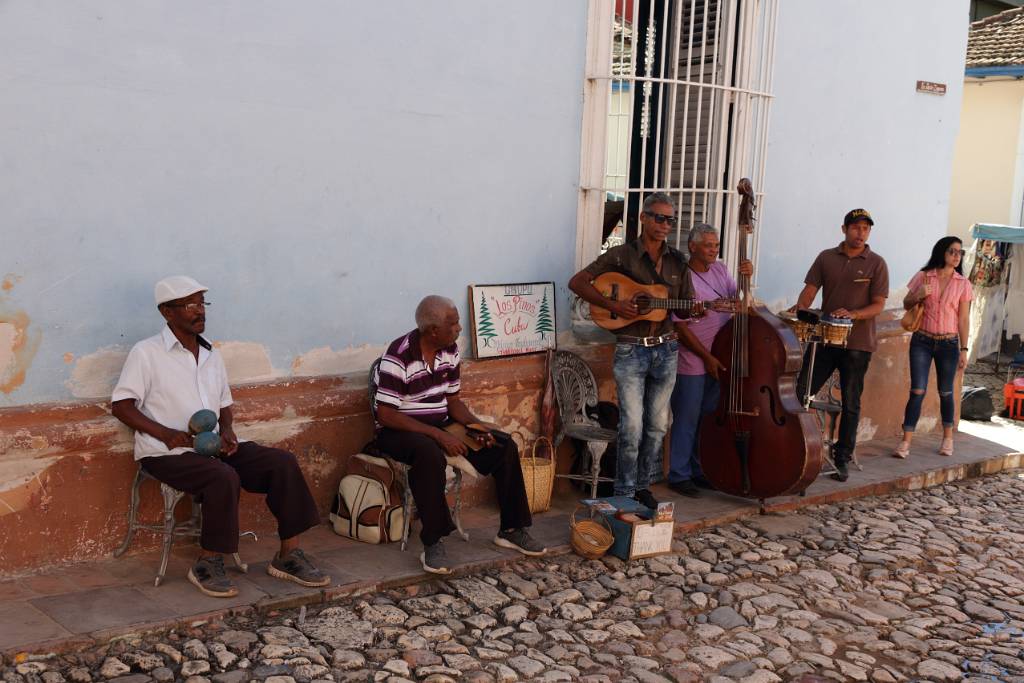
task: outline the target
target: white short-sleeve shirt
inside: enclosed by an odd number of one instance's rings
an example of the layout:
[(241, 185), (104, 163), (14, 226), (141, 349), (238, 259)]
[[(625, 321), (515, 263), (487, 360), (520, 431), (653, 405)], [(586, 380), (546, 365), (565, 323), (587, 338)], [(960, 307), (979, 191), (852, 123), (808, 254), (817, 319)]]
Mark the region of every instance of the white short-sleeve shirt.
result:
[[(210, 409), (219, 415), (220, 409), (233, 404), (225, 366), (220, 353), (201, 337), (198, 359), (182, 345), (169, 328), (165, 327), (161, 333), (137, 343), (129, 353), (112, 396), (114, 402), (126, 399), (134, 399), (137, 407), (144, 415), (169, 428), (185, 431), (192, 414), (201, 409)], [(135, 435), (135, 461), (145, 458), (186, 452), (191, 449), (180, 447), (169, 451), (163, 442), (138, 430)]]

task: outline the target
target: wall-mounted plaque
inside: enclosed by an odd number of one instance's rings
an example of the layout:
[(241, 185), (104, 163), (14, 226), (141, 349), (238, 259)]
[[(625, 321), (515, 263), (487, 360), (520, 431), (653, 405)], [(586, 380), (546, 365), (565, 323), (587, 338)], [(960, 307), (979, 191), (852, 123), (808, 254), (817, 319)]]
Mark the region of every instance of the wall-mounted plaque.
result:
[(946, 84), (917, 80), (916, 91), (939, 95), (946, 95)]

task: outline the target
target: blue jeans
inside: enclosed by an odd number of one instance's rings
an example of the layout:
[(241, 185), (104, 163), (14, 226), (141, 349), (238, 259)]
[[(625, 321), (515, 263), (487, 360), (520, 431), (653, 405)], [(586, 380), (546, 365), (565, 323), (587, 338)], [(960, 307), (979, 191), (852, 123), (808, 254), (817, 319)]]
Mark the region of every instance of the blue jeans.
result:
[(622, 343), (616, 344), (613, 369), (617, 389), (620, 414), (617, 444), (617, 467), (613, 494), (631, 496), (638, 490), (648, 488), (651, 482), (661, 478), (662, 448), (668, 425), (669, 404), (676, 377), (678, 341), (670, 341), (651, 347)]
[(911, 392), (906, 406), (903, 430), (907, 432), (914, 432), (920, 416), (929, 377), (930, 369), (933, 359), (935, 364), (942, 422), (943, 427), (952, 427), (954, 422), (955, 404), (953, 390), (960, 352), (959, 338), (936, 340), (916, 332), (912, 337), (909, 352), (909, 359), (911, 375)]
[(708, 375), (678, 375), (671, 397), (672, 418), (669, 483), (675, 483), (703, 477), (699, 461), (698, 448), (698, 434), (701, 418), (705, 415), (714, 411), (719, 401), (720, 387), (719, 382)]

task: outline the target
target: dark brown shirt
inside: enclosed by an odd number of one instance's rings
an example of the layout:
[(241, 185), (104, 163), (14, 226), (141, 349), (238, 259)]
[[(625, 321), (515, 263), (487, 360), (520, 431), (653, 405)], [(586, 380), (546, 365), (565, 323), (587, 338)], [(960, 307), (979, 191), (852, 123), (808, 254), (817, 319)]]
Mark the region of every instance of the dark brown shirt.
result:
[[(819, 254), (806, 275), (804, 283), (822, 289), (822, 311), (827, 315), (840, 308), (851, 310), (863, 308), (871, 304), (874, 297), (888, 297), (889, 283), (887, 266), (883, 258), (875, 253), (867, 245), (861, 255), (851, 258), (844, 253), (841, 243), (837, 248), (826, 249)], [(875, 318), (868, 320), (856, 319), (846, 345), (848, 349), (872, 352), (877, 348)]]
[[(643, 245), (642, 240), (638, 239), (610, 249), (584, 269), (594, 278), (606, 272), (619, 272), (642, 284), (662, 284), (668, 286), (668, 298), (682, 299), (693, 298), (693, 291), (689, 276), (687, 263), (680, 251), (664, 243), (661, 252), (661, 273), (657, 272), (656, 267)], [(669, 333), (674, 329), (670, 316), (666, 315), (666, 319), (660, 322), (640, 321), (634, 322), (616, 331), (616, 335), (626, 335), (639, 337), (648, 336), (657, 336)], [(680, 313), (680, 317), (687, 317), (688, 313)]]

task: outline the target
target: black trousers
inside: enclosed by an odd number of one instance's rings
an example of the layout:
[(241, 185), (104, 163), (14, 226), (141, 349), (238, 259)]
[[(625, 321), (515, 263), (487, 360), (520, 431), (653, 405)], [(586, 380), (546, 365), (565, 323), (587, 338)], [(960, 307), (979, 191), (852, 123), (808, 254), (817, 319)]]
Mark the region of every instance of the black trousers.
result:
[(267, 506), (277, 519), (279, 538), (286, 539), (296, 536), (321, 522), (315, 503), (294, 455), (284, 450), (261, 446), (252, 442), (242, 442), (233, 456), (213, 458), (192, 452), (141, 459), (142, 469), (160, 481), (189, 494), (199, 496), (203, 507), (200, 545), (204, 550), (220, 553), (237, 553), (239, 541), (239, 520), (238, 509), (240, 489), (266, 495)]
[[(377, 434), (377, 446), (394, 459), (411, 466), (409, 476), (412, 493), (422, 525), (420, 537), (424, 545), (431, 545), (455, 530), (445, 496), (445, 452), (432, 438), (416, 433), (385, 428)], [(494, 476), (497, 498), (500, 511), (500, 529), (528, 528), (532, 523), (517, 446), (510, 440), (476, 451), (469, 451), (466, 457), (481, 474)]]
[[(864, 378), (871, 359), (871, 352), (819, 345), (816, 354), (810, 389), (812, 396), (816, 394), (837, 368), (839, 371), (842, 400), (842, 408), (838, 439), (834, 453), (836, 464), (845, 464), (851, 460), (855, 448), (860, 412), (860, 402), (864, 384)], [(803, 401), (807, 387), (808, 366), (810, 361), (810, 348), (805, 354), (797, 388), (799, 400)]]

